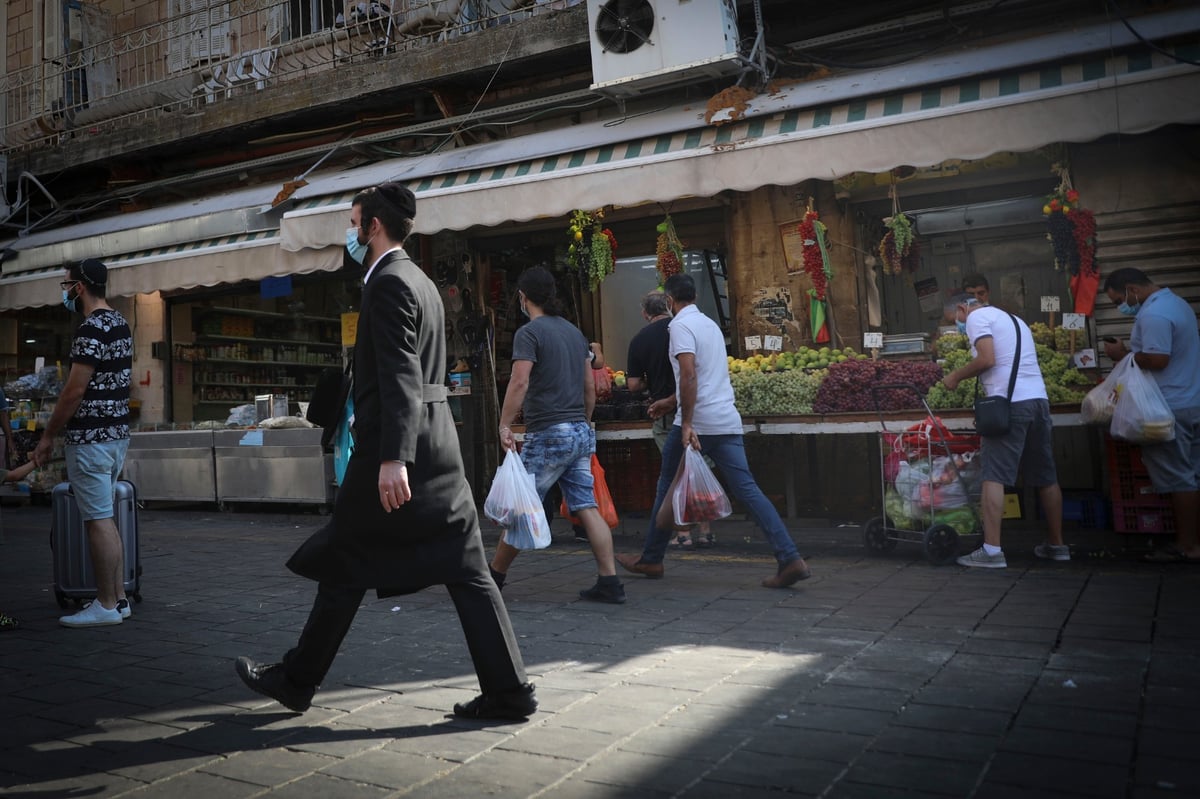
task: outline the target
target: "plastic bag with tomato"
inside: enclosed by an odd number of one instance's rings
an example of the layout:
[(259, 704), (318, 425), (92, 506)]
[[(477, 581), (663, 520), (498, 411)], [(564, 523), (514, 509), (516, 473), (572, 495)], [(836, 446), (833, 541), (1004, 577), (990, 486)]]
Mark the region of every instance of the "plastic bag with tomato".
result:
[(728, 516), (732, 511), (730, 500), (701, 454), (689, 445), (685, 451), (683, 467), (671, 499), (676, 525), (687, 525), (716, 520)]

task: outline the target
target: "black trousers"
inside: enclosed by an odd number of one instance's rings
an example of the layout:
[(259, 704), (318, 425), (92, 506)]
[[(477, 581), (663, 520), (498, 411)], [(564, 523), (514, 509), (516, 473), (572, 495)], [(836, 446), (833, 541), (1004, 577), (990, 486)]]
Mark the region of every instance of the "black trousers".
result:
[[(456, 608), (482, 692), (489, 694), (513, 690), (527, 681), (516, 639), (499, 590), (487, 572), (481, 570), (459, 581), (446, 583), (446, 587)], [(318, 586), (317, 594), (308, 619), (296, 646), (285, 654), (283, 664), (290, 679), (299, 686), (316, 687), (324, 680), (365, 596), (366, 589), (321, 582)]]

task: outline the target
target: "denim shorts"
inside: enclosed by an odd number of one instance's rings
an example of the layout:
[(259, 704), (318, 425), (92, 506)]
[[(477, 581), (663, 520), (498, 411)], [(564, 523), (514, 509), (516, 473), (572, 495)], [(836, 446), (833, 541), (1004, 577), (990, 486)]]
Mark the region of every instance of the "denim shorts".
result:
[(1011, 404), (1009, 432), (1005, 436), (983, 437), (981, 446), (982, 466), (982, 480), (1001, 483), (1005, 485), (1015, 485), (1019, 473), (1023, 474), (1027, 484), (1033, 487), (1045, 487), (1058, 483), (1052, 439), (1052, 423), (1048, 401), (1044, 399), (1017, 401)]
[(98, 443), (70, 445), (65, 446), (68, 475), (76, 501), (84, 521), (113, 518), (113, 496), (129, 444), (129, 439)]
[(591, 456), (595, 449), (595, 433), (587, 422), (559, 423), (537, 432), (526, 433), (521, 451), (521, 459), (527, 471), (534, 475), (539, 498), (544, 499), (551, 486), (558, 483), (569, 510), (573, 513), (580, 510), (597, 507), (591, 465)]
[(1175, 440), (1168, 442), (1141, 445), (1141, 455), (1155, 491), (1161, 494), (1196, 491), (1200, 484), (1200, 408), (1174, 410), (1175, 422)]

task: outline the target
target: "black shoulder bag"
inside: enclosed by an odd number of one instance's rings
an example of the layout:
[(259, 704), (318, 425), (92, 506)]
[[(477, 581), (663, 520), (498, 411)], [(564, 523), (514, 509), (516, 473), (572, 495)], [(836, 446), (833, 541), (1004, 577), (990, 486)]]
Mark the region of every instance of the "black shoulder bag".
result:
[(329, 449), (351, 391), (353, 368), (353, 354), (348, 359), (344, 370), (333, 368), (326, 369), (321, 372), (313, 389), (306, 416), (308, 421), (322, 428), (322, 449)]
[(1020, 361), (1022, 340), (1020, 329), (1015, 316), (1010, 313), (1016, 334), (1016, 348), (1006, 396), (992, 396), (978, 397), (981, 374), (976, 380), (974, 404), (975, 426), (979, 435), (986, 437), (996, 437), (1005, 435), (1010, 431), (1011, 417), (1011, 400), (1014, 390)]

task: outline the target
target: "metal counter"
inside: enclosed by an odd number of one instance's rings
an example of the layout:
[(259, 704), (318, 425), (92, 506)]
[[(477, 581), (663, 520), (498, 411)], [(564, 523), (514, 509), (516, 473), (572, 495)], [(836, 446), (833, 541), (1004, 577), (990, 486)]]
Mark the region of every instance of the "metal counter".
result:
[(216, 502), (217, 497), (213, 450), (213, 430), (197, 430), (193, 431), (165, 431), (132, 433), (122, 476), (136, 485), (138, 500), (148, 500)]
[(223, 504), (230, 502), (266, 502), (328, 504), (333, 500), (332, 456), (323, 453), (321, 447), (321, 429), (248, 430), (216, 430), (213, 442), (217, 501)]

